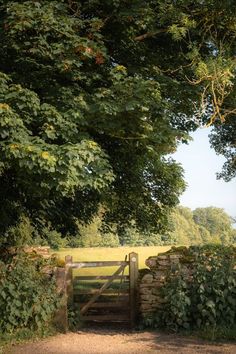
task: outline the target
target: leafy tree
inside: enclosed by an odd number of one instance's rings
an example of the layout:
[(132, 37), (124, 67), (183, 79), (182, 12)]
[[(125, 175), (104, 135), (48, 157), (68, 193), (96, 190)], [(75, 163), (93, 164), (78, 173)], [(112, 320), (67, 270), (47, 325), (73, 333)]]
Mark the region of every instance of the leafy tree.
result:
[(218, 178), (222, 178), (226, 181), (229, 181), (236, 176), (236, 119), (235, 115), (226, 120), (225, 124), (216, 124), (210, 136), (210, 141), (212, 146), (215, 150), (217, 154), (223, 155), (227, 159), (223, 166), (221, 173), (218, 173)]
[(76, 239), (78, 241), (74, 246), (75, 238), (71, 237), (70, 244), (74, 247), (105, 246), (110, 247), (122, 245), (142, 246), (167, 245), (190, 245), (216, 243), (220, 243), (224, 244), (235, 243), (236, 237), (236, 230), (233, 226), (234, 220), (222, 209), (214, 207), (198, 208), (193, 211), (189, 208), (181, 206), (177, 206), (172, 212), (169, 218), (168, 225), (169, 230), (162, 234), (157, 233), (143, 232), (138, 231), (134, 224), (126, 228), (123, 233), (119, 235), (118, 241), (116, 230), (116, 225), (113, 225), (112, 232), (108, 233), (103, 232), (101, 215), (99, 215), (88, 225), (79, 225), (79, 235)]
[[(80, 244), (79, 246), (82, 247), (96, 247), (101, 245), (102, 241), (102, 237), (99, 229), (101, 225), (101, 220), (99, 217), (95, 217), (89, 224), (83, 224), (78, 222), (78, 233), (76, 237), (76, 238)], [(73, 236), (72, 238), (72, 243), (73, 241)]]
[(76, 231), (76, 220), (91, 220), (102, 203), (106, 211), (105, 218), (106, 223), (119, 223), (119, 233), (134, 220), (138, 230), (161, 231), (166, 227), (169, 210), (178, 203), (178, 197), (184, 188), (181, 167), (167, 156), (176, 149), (178, 142), (186, 140), (188, 131), (196, 128), (196, 116), (210, 123), (229, 117), (234, 113), (230, 103), (226, 113), (223, 106), (226, 97), (229, 103), (232, 96), (234, 80), (235, 20), (235, 2), (212, 0), (170, 0), (128, 1), (124, 0), (62, 1), (12, 1), (0, 0), (0, 58), (0, 147), (1, 151), (0, 166), (0, 232), (5, 232), (24, 212), (37, 224), (43, 218), (63, 233)]
[(190, 245), (199, 244), (216, 243), (214, 242), (225, 244), (234, 243), (236, 230), (233, 227), (233, 220), (223, 209), (215, 207), (198, 208), (193, 211), (191, 209), (180, 206), (174, 209), (170, 217), (170, 225), (171, 231), (166, 233), (166, 238), (164, 242), (167, 244), (175, 244)]
[(198, 225), (195, 223), (191, 209), (184, 207), (176, 207), (171, 216), (170, 220), (172, 231), (168, 234), (168, 238), (169, 244), (178, 244), (183, 245), (198, 244), (202, 242), (201, 234), (200, 234)]
[(157, 233), (146, 232), (142, 232), (138, 231), (134, 224), (133, 225), (125, 229), (125, 230), (119, 237), (121, 246), (122, 245), (137, 246), (149, 246), (160, 245), (164, 244), (163, 236)]
[(232, 226), (233, 220), (223, 209), (215, 207), (207, 207), (205, 208), (198, 208), (193, 211), (193, 218), (196, 224), (202, 228), (203, 226), (210, 233), (211, 241), (216, 241), (224, 243), (222, 244), (232, 243), (234, 242), (233, 237), (234, 239), (235, 230)]
[[(76, 237), (77, 242), (76, 247), (117, 247), (120, 245), (118, 237), (116, 233), (111, 230), (108, 232), (102, 232), (102, 217), (101, 213), (94, 217), (89, 224), (84, 222), (83, 224), (78, 222), (78, 233)], [(70, 242), (71, 245), (74, 246), (73, 244), (75, 241), (75, 237), (71, 237)]]
[(198, 224), (198, 229), (200, 234), (201, 240), (202, 242), (200, 243), (205, 244), (212, 243), (213, 240), (212, 240), (210, 232), (203, 226), (199, 225)]

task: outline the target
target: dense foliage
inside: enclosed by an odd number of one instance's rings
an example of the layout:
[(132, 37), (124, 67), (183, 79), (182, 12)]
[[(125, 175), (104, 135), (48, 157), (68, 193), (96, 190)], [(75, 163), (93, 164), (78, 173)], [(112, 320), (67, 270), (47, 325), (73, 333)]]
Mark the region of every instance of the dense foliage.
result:
[(214, 243), (231, 244), (236, 243), (236, 230), (233, 226), (234, 221), (223, 209), (214, 207), (198, 208), (193, 211), (187, 207), (177, 206), (172, 212), (168, 220), (167, 231), (163, 233), (140, 232), (134, 225), (128, 227), (117, 238), (116, 228), (114, 224), (112, 231), (104, 233), (101, 228), (102, 224), (101, 220), (98, 216), (88, 225), (78, 225), (79, 232), (76, 237), (69, 237), (68, 244), (74, 247), (93, 247), (95, 246), (116, 247), (120, 245), (146, 246), (161, 245), (188, 245)]
[(219, 243), (225, 244), (235, 243), (236, 239), (236, 230), (233, 226), (234, 221), (223, 209), (215, 207), (198, 208), (192, 211), (188, 208), (184, 207), (178, 207), (172, 212), (170, 219), (170, 226), (173, 229), (167, 235), (166, 239), (169, 244), (173, 244), (192, 245), (196, 244)]
[(11, 333), (14, 331), (21, 330), (25, 328), (33, 330), (41, 329), (45, 326), (48, 327), (51, 323), (53, 315), (59, 303), (59, 298), (56, 291), (55, 281), (45, 273), (45, 267), (49, 266), (49, 262), (36, 255), (18, 254), (9, 262), (0, 262), (0, 327), (1, 333)]
[(68, 233), (64, 236), (49, 225), (41, 223), (35, 227), (30, 219), (25, 216), (20, 218), (19, 222), (16, 226), (10, 227), (3, 237), (0, 238), (0, 247), (3, 248), (14, 246), (21, 247), (25, 245), (39, 245), (43, 246), (48, 245), (53, 249), (57, 249), (65, 247), (115, 247), (127, 245), (134, 246), (175, 245), (191, 245), (212, 243), (223, 244), (223, 245), (236, 243), (236, 230), (233, 226), (234, 220), (222, 209), (214, 207), (198, 208), (193, 211), (186, 207), (179, 206), (172, 211), (168, 221), (168, 231), (162, 234), (158, 233), (140, 232), (135, 226), (135, 224), (128, 227), (120, 234), (117, 233), (117, 225), (115, 224), (107, 230), (103, 228), (102, 217), (98, 215), (92, 219), (88, 225), (77, 221), (77, 232), (74, 236)]
[(236, 230), (233, 226), (234, 221), (223, 209), (214, 207), (198, 208), (193, 211), (187, 207), (177, 206), (172, 212), (168, 220), (167, 231), (164, 233), (141, 232), (133, 225), (127, 228), (117, 237), (115, 224), (112, 231), (108, 233), (101, 232), (101, 220), (98, 216), (87, 226), (78, 225), (79, 233), (76, 237), (69, 238), (69, 245), (76, 247), (110, 246), (115, 247), (121, 245), (146, 246), (159, 245), (188, 245), (214, 243), (231, 244), (236, 243)]
[[(236, 121), (235, 116), (229, 118), (223, 125), (219, 124), (215, 124), (215, 127), (212, 132), (210, 136), (210, 141), (212, 146), (215, 150), (217, 154), (223, 155), (227, 159), (223, 166), (221, 173), (218, 173), (218, 178), (222, 178), (226, 181), (230, 181), (231, 179), (236, 177)], [(235, 93), (234, 96), (235, 98)]]
[[(194, 330), (205, 329), (205, 331), (224, 329), (236, 328), (236, 274), (235, 270), (236, 258), (236, 247), (212, 246), (207, 245), (200, 247), (191, 247), (185, 250), (181, 266), (177, 269), (173, 269), (169, 275), (169, 279), (162, 290), (162, 295), (165, 301), (162, 308), (151, 318), (146, 318), (146, 324), (154, 326), (164, 327), (173, 330), (189, 329)], [(185, 263), (192, 264), (193, 276), (187, 276), (183, 266)], [(234, 332), (234, 339), (236, 338)]]
[[(235, 59), (235, 1), (201, 0), (168, 1), (164, 0), (134, 1), (118, 0), (64, 1), (12, 1), (0, 0), (0, 116), (0, 197), (0, 231), (3, 235), (23, 214), (30, 218), (35, 225), (39, 225), (46, 220), (47, 228), (51, 225), (63, 234), (76, 231), (75, 220), (90, 220), (102, 204), (105, 211), (104, 218), (107, 223), (119, 223), (118, 232), (122, 233), (124, 227), (134, 221), (137, 229), (162, 232), (166, 226), (168, 211), (178, 203), (178, 198), (184, 187), (181, 168), (168, 155), (175, 150), (178, 143), (187, 139), (186, 132), (196, 128), (200, 121), (212, 123), (233, 116), (235, 102), (231, 99), (234, 85)], [(227, 97), (227, 110), (224, 105)]]

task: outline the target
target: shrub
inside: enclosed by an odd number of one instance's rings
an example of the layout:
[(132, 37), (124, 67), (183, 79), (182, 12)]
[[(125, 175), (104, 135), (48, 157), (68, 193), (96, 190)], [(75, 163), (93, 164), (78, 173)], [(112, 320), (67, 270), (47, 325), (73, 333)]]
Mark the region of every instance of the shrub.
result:
[(48, 226), (44, 226), (41, 231), (41, 238), (45, 240), (50, 247), (55, 250), (66, 247), (68, 244), (68, 243), (67, 239), (62, 237), (61, 233), (53, 229), (50, 226), (46, 225)]
[(83, 247), (82, 242), (80, 236), (81, 235), (74, 236), (70, 236), (70, 234), (67, 238), (68, 242), (68, 247), (74, 248), (78, 248)]
[(172, 279), (168, 282), (163, 290), (164, 297), (166, 302), (164, 307), (164, 311), (161, 312), (158, 319), (159, 325), (164, 325), (168, 328), (175, 331), (179, 329), (179, 328), (184, 329), (189, 329), (191, 321), (191, 300), (190, 289), (189, 285), (181, 275), (177, 277)]
[(236, 273), (235, 269), (236, 257), (236, 248), (232, 246), (210, 245), (204, 246), (191, 246), (181, 261), (187, 263), (190, 259), (193, 266), (193, 272), (191, 276), (185, 276), (181, 262), (179, 268), (171, 271), (168, 279), (162, 290), (162, 296), (165, 301), (161, 310), (143, 321), (145, 325), (155, 327), (162, 327), (175, 331), (183, 329), (210, 331), (216, 333), (226, 333), (229, 328), (236, 328)]
[(219, 246), (208, 246), (202, 247), (201, 251), (196, 252), (196, 268), (194, 274), (193, 281), (191, 285), (192, 299), (193, 304), (192, 313), (193, 320), (197, 327), (213, 326), (214, 327), (221, 325), (222, 326), (233, 326), (236, 322), (236, 273), (234, 269), (236, 258), (236, 250), (232, 247), (225, 247), (217, 245)]
[(40, 256), (21, 253), (14, 257), (8, 264), (0, 262), (0, 324), (1, 332), (10, 333), (16, 330), (27, 328), (31, 330), (37, 330), (50, 323), (54, 313), (59, 303), (59, 298), (56, 292), (56, 286), (54, 278), (45, 274), (45, 267), (48, 267), (50, 261), (42, 259)]
[(0, 240), (0, 246), (3, 247), (10, 247), (12, 246), (17, 247), (21, 247), (27, 244), (30, 245), (33, 243), (33, 234), (35, 230), (31, 223), (29, 218), (23, 215), (22, 215), (19, 220), (17, 224), (15, 226), (11, 226), (5, 233), (4, 235), (1, 235)]
[(16, 247), (18, 248), (31, 245), (38, 245), (43, 246), (47, 245), (54, 249), (66, 247), (68, 243), (67, 238), (63, 238), (61, 233), (53, 229), (50, 223), (46, 223), (43, 219), (38, 220), (38, 224), (35, 225), (29, 217), (22, 215), (16, 225), (9, 227), (7, 231), (0, 237), (0, 247)]

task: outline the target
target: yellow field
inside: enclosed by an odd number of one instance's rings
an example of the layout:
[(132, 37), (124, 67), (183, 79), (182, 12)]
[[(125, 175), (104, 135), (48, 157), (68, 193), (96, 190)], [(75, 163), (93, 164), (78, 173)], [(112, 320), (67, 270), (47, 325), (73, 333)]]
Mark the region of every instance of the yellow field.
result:
[[(139, 269), (146, 268), (145, 261), (148, 257), (156, 255), (159, 253), (165, 252), (170, 249), (171, 246), (152, 246), (150, 247), (129, 247), (107, 248), (66, 248), (56, 252), (61, 259), (64, 259), (66, 255), (70, 255), (73, 257), (73, 261), (95, 261), (124, 260), (126, 255), (127, 255), (131, 252), (136, 252), (139, 257)], [(88, 268), (75, 271), (75, 275), (94, 275), (111, 274), (117, 268), (111, 267), (105, 268)]]

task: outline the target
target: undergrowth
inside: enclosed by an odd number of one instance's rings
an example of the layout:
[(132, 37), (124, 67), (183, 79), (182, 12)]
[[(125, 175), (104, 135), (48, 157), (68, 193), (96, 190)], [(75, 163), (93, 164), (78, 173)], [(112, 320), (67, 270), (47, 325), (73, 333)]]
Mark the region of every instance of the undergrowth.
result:
[(46, 260), (35, 254), (28, 254), (21, 252), (6, 260), (8, 261), (0, 262), (0, 326), (2, 338), (14, 337), (14, 333), (28, 333), (28, 331), (37, 332), (43, 331), (44, 328), (49, 328), (52, 324), (53, 317), (56, 310), (60, 304), (60, 298), (57, 292), (56, 283), (53, 274), (49, 271), (53, 268), (52, 260)]
[[(236, 248), (232, 246), (207, 245), (205, 246), (190, 247), (177, 268), (171, 271), (167, 280), (161, 291), (161, 295), (164, 300), (163, 307), (155, 313), (150, 315), (143, 319), (143, 327), (161, 328), (176, 332), (186, 331), (198, 333), (202, 337), (213, 340), (220, 339), (236, 340), (236, 272), (235, 268), (236, 260)], [(186, 261), (191, 262), (192, 272), (188, 277), (183, 270), (183, 264), (186, 265)]]

